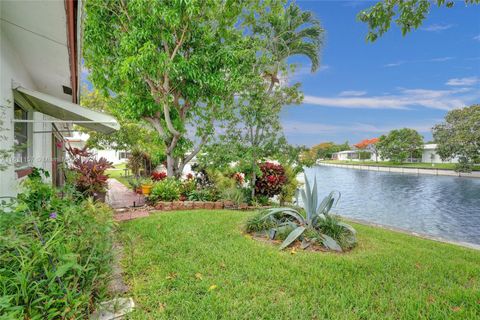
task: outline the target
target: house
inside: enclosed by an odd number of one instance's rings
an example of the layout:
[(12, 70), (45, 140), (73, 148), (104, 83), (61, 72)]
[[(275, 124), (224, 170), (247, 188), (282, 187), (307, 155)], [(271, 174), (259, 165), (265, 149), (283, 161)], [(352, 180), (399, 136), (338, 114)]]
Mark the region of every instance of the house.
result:
[(345, 160), (356, 161), (360, 161), (360, 159), (363, 161), (375, 160), (375, 155), (369, 151), (363, 150), (347, 150), (338, 152), (332, 154), (332, 160)]
[(454, 158), (449, 161), (443, 161), (440, 157), (436, 152), (437, 146), (437, 144), (425, 144), (423, 149), (422, 152), (422, 162), (427, 163), (458, 163), (458, 158)]
[(60, 169), (64, 156), (64, 146), (65, 138), (73, 133), (73, 124), (107, 133), (118, 130), (118, 124), (113, 117), (81, 107), (79, 103), (79, 79), (81, 44), (82, 1), (68, 0), (57, 0), (53, 1), (0, 1), (0, 150), (10, 152), (7, 158), (3, 158), (0, 174), (0, 197), (14, 196), (18, 193), (20, 181), (36, 167), (49, 171), (52, 184), (61, 185), (64, 179)]
[[(123, 150), (106, 149), (102, 150), (94, 149), (89, 149), (89, 151), (93, 153), (94, 157), (98, 159), (103, 157), (108, 161), (116, 164), (125, 163), (128, 159), (130, 152)], [(75, 132), (73, 136), (69, 137), (66, 137), (67, 144), (74, 148), (80, 149), (84, 148), (89, 137), (88, 134)]]

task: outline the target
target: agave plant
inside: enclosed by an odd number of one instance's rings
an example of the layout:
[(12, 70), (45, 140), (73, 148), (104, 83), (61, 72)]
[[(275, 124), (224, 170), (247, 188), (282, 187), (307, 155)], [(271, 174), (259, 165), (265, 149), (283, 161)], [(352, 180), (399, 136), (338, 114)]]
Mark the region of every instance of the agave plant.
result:
[(269, 209), (263, 212), (261, 217), (256, 222), (265, 222), (257, 225), (272, 226), (268, 231), (270, 238), (274, 239), (276, 234), (291, 230), (281, 245), (280, 250), (284, 249), (297, 240), (302, 240), (301, 248), (306, 248), (315, 242), (321, 243), (327, 249), (341, 252), (345, 248), (353, 247), (356, 242), (356, 232), (353, 227), (340, 221), (329, 213), (332, 207), (338, 203), (341, 194), (337, 191), (333, 191), (319, 203), (318, 198), (316, 178), (313, 184), (312, 189), (306, 175), (305, 177), (305, 189), (301, 189), (301, 195), (305, 212), (305, 216), (295, 209), (286, 207)]

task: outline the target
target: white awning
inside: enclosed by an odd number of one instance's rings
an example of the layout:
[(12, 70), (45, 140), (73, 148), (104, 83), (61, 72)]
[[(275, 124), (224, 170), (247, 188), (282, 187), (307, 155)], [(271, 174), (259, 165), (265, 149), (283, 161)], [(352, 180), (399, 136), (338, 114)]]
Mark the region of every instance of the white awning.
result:
[(81, 106), (58, 98), (53, 96), (21, 87), (17, 87), (14, 91), (15, 101), (23, 107), (34, 109), (34, 110), (48, 115), (57, 119), (64, 120), (60, 122), (66, 122), (73, 123), (91, 130), (104, 133), (111, 133), (119, 129), (120, 127), (116, 119), (109, 115), (88, 109)]

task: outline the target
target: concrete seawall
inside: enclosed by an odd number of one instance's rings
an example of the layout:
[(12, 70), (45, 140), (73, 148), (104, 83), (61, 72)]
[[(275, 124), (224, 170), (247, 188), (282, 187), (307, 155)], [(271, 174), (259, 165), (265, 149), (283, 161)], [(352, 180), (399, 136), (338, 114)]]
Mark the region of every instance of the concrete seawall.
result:
[(470, 173), (464, 173), (456, 172), (452, 170), (439, 169), (433, 168), (429, 169), (423, 168), (410, 168), (394, 167), (390, 167), (363, 165), (336, 164), (330, 163), (317, 163), (318, 166), (326, 166), (352, 169), (373, 171), (386, 172), (398, 173), (407, 174), (423, 174), (427, 175), (448, 176), (465, 177), (476, 178), (480, 178), (480, 171), (474, 171)]

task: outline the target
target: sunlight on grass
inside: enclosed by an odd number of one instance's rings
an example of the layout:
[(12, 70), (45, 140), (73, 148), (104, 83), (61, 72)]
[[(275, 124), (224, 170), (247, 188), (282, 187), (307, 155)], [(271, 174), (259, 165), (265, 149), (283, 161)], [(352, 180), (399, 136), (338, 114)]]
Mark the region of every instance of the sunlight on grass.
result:
[(115, 178), (116, 179), (123, 184), (128, 187), (129, 187), (128, 180), (124, 175), (125, 175), (125, 173), (124, 169), (126, 168), (126, 164), (124, 163), (120, 163), (122, 164), (115, 164), (113, 169), (106, 170), (106, 174), (111, 178)]
[(121, 224), (121, 236), (125, 246), (123, 263), (132, 295), (138, 306), (131, 318), (136, 319), (213, 319), (217, 318), (246, 319), (388, 319), (392, 318), (471, 319), (480, 317), (480, 252), (447, 244), (439, 243), (364, 225), (353, 224), (358, 231), (359, 245), (352, 252), (344, 254), (295, 251), (295, 255), (288, 250), (280, 252), (276, 246), (257, 241), (243, 233), (242, 225), (253, 212), (217, 211), (180, 211), (156, 214), (148, 218)]

